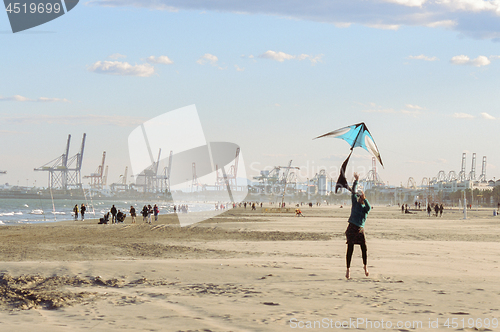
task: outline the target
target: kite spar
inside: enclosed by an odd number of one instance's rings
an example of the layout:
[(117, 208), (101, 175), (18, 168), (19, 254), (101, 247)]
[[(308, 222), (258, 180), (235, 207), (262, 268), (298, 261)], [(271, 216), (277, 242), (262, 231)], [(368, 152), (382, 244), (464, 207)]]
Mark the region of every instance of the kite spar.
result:
[(354, 148), (356, 147), (360, 147), (371, 153), (380, 163), (383, 166), (379, 151), (375, 143), (371, 134), (365, 124), (366, 123), (360, 123), (342, 128), (336, 130), (317, 137), (314, 139), (326, 137), (344, 139), (351, 147), (349, 155), (343, 163), (341, 167), (340, 174), (335, 187), (335, 194), (341, 188), (345, 188), (352, 192), (352, 191), (347, 182), (345, 175), (345, 171), (350, 157)]

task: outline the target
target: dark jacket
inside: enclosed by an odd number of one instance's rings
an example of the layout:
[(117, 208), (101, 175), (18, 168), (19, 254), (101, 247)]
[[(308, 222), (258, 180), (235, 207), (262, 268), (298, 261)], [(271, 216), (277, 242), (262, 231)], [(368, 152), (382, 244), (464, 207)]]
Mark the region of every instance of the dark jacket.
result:
[(349, 218), (348, 222), (353, 224), (359, 227), (363, 227), (366, 221), (367, 215), (371, 209), (371, 206), (367, 199), (364, 200), (364, 204), (359, 204), (358, 200), (360, 196), (356, 193), (358, 182), (359, 181), (355, 180), (353, 185), (351, 198), (352, 202), (351, 214)]

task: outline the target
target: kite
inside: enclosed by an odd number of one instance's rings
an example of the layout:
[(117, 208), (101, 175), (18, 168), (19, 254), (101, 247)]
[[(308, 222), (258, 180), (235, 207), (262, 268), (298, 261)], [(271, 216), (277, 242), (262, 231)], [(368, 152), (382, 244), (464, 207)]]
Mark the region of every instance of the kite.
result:
[(356, 147), (360, 147), (371, 153), (380, 163), (383, 166), (380, 154), (371, 134), (365, 124), (366, 123), (359, 123), (357, 124), (342, 128), (336, 130), (317, 137), (315, 139), (324, 137), (339, 138), (344, 140), (351, 145), (351, 151), (348, 157), (342, 164), (340, 174), (335, 187), (335, 194), (341, 188), (345, 188), (352, 192), (352, 191), (347, 182), (345, 175), (345, 171), (350, 157), (354, 148)]

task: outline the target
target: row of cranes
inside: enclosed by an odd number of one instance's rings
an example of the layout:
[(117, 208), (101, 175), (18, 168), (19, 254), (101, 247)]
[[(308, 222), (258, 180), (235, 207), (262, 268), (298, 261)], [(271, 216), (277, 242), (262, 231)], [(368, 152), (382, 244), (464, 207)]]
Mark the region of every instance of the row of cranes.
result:
[[(65, 190), (82, 188), (82, 180), (81, 171), (83, 160), (86, 137), (84, 132), (80, 149), (78, 153), (72, 157), (69, 157), (71, 139), (71, 135), (68, 136), (65, 152), (61, 155), (49, 162), (39, 167), (34, 169), (34, 171), (43, 171), (48, 172), (48, 187), (51, 189), (58, 189)], [(162, 175), (158, 175), (158, 161), (144, 171), (138, 176), (138, 183), (134, 187), (142, 187), (145, 192), (150, 192), (160, 187), (162, 191), (169, 188), (168, 183), (164, 189), (163, 185), (157, 185), (161, 179), (163, 184), (169, 175), (167, 171)], [(102, 160), (96, 171), (88, 175), (82, 177), (89, 180), (90, 189), (101, 190), (107, 185), (108, 173), (108, 167), (105, 163), (106, 159), (106, 151), (103, 151)], [(124, 174), (120, 176), (119, 182), (110, 184), (111, 191), (126, 191), (130, 189), (132, 185), (127, 184), (128, 167), (125, 168)], [(161, 150), (158, 156), (159, 161)], [(172, 159), (172, 152), (169, 158)]]
[(271, 170), (265, 170), (261, 171), (259, 176), (252, 177), (259, 183), (253, 186), (250, 191), (254, 193), (261, 194), (276, 194), (274, 195), (282, 194), (286, 192), (291, 190), (296, 191), (296, 180), (297, 178), (295, 172), (290, 170), (299, 170), (300, 168), (291, 166), (293, 160), (290, 160), (288, 166), (276, 166)]
[[(420, 186), (423, 187), (431, 186), (440, 183), (462, 183), (468, 181), (474, 183), (487, 183), (486, 173), (487, 161), (487, 157), (483, 155), (482, 162), (482, 171), (479, 177), (476, 177), (476, 153), (472, 153), (472, 163), (470, 171), (467, 174), (466, 169), (466, 153), (462, 153), (462, 158), (461, 169), (458, 174), (454, 171), (450, 171), (447, 173), (443, 170), (439, 171), (436, 177), (429, 178), (425, 177), (422, 180)], [(413, 189), (417, 189), (418, 186), (416, 182), (413, 177), (410, 177), (407, 182), (406, 188)]]
[[(326, 196), (334, 190), (335, 183), (333, 178), (329, 178), (325, 169), (322, 169), (311, 178), (304, 182), (297, 182), (297, 177), (295, 171), (301, 169), (298, 167), (292, 167), (292, 159), (287, 166), (276, 166), (271, 170), (262, 170), (259, 175), (252, 178), (258, 182), (250, 187), (251, 194), (268, 195), (296, 195), (302, 193), (309, 195), (315, 195)], [(372, 169), (368, 172), (366, 177), (361, 181), (365, 189), (369, 189), (375, 186), (384, 185), (376, 169), (376, 161), (373, 157), (372, 164)]]
[[(159, 148), (157, 159), (152, 161), (151, 165), (138, 174), (136, 174), (136, 182), (131, 184), (127, 184), (128, 168), (127, 166), (119, 181), (109, 185), (111, 192), (119, 192), (131, 190), (140, 191), (146, 193), (161, 193), (170, 192), (171, 182), (170, 184), (173, 156), (173, 151), (171, 151), (166, 164), (161, 158), (162, 152)], [(82, 188), (82, 180), (81, 171), (85, 146), (86, 134), (83, 134), (82, 144), (79, 152), (74, 157), (69, 157), (69, 153), (71, 140), (71, 135), (68, 136), (65, 152), (62, 155), (42, 166), (34, 169), (36, 171), (44, 171), (48, 172), (49, 181), (48, 182), (50, 189), (60, 189), (65, 190)], [(224, 167), (215, 166), (215, 185), (206, 185), (199, 183), (196, 171), (196, 164), (192, 162), (192, 180), (191, 191), (198, 190), (200, 187), (205, 189), (209, 188), (217, 190), (223, 190), (229, 186), (238, 191), (237, 181), (238, 167), (240, 148), (238, 147), (236, 153), (234, 164), (230, 166), (226, 175)], [(96, 171), (83, 177), (83, 179), (88, 179), (90, 188), (96, 190), (102, 190), (107, 185), (108, 173), (108, 167), (106, 164), (106, 151), (103, 151), (101, 162), (97, 167)]]

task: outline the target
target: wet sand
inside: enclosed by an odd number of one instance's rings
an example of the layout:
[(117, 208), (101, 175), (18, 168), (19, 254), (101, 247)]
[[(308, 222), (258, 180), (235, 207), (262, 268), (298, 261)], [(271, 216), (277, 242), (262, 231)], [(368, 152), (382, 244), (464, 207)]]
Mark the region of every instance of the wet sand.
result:
[[(463, 220), (462, 210), (445, 210), (443, 217), (428, 217), (426, 211), (406, 216), (396, 207), (375, 207), (369, 215), (366, 227), (370, 276), (364, 277), (359, 247), (355, 248), (350, 281), (345, 279), (345, 231), (349, 209), (332, 206), (304, 207), (302, 217), (237, 208), (202, 223), (180, 228), (175, 215), (162, 216), (150, 226), (141, 222), (132, 225), (128, 216), (124, 224), (98, 225), (96, 220), (56, 222), (51, 224), (1, 227), (0, 236), (1, 286), (0, 331), (62, 331), (91, 329), (95, 331), (131, 330), (156, 331), (273, 331), (343, 329), (340, 324), (350, 324), (347, 329), (400, 331), (459, 330), (484, 330), (489, 319), (489, 330), (493, 330), (494, 319), (500, 319), (500, 285), (500, 217), (493, 217), (493, 208), (468, 212), (469, 219)], [(457, 324), (454, 328), (443, 326), (448, 318)]]

